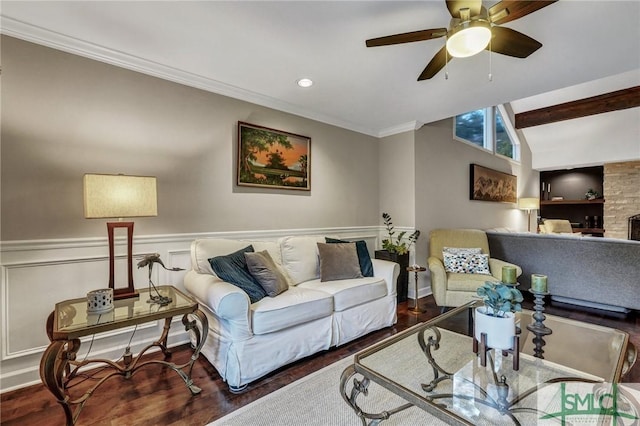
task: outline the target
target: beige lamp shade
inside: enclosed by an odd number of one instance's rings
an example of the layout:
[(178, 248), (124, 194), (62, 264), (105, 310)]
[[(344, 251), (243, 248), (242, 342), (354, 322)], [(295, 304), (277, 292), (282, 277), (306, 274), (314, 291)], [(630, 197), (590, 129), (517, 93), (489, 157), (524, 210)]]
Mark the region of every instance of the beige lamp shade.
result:
[(96, 174), (85, 174), (83, 179), (84, 189), (84, 218), (122, 218), (152, 216), (157, 216), (157, 202), (156, 177)]
[(518, 208), (524, 210), (532, 210), (539, 209), (540, 203), (538, 198), (520, 198), (518, 201)]

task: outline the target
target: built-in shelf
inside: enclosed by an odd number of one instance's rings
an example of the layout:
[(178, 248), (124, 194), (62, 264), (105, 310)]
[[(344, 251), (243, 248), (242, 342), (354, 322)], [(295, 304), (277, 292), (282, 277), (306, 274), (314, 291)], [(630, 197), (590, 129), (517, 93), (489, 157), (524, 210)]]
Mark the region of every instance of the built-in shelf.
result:
[[(603, 191), (603, 166), (576, 168), (568, 170), (544, 171), (540, 173), (541, 186), (539, 215), (541, 219), (566, 219), (572, 224), (573, 232), (597, 236), (604, 236), (604, 209), (606, 195)], [(594, 193), (599, 194), (600, 198), (590, 200), (585, 198), (587, 193)], [(561, 199), (553, 200), (553, 196)]]
[(541, 200), (540, 203), (542, 205), (575, 205), (602, 204), (606, 201), (602, 198), (598, 199), (590, 200), (583, 199), (583, 200)]

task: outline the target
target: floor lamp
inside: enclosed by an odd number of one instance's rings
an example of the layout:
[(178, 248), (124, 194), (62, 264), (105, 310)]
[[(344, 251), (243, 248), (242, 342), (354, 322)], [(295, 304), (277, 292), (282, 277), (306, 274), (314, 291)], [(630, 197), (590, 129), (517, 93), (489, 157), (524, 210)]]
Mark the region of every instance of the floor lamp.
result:
[[(113, 289), (115, 299), (123, 299), (138, 296), (134, 286), (132, 253), (133, 233), (134, 222), (123, 222), (122, 218), (157, 216), (157, 194), (155, 177), (97, 174), (85, 174), (83, 179), (84, 193), (84, 218), (119, 218), (118, 222), (107, 222), (109, 249), (109, 288)], [(125, 228), (127, 232), (127, 287), (115, 288), (115, 275), (114, 232), (116, 228)]]
[(540, 202), (538, 198), (520, 198), (518, 201), (518, 207), (523, 210), (527, 210), (528, 214), (528, 232), (530, 232), (531, 222), (531, 211), (539, 209)]

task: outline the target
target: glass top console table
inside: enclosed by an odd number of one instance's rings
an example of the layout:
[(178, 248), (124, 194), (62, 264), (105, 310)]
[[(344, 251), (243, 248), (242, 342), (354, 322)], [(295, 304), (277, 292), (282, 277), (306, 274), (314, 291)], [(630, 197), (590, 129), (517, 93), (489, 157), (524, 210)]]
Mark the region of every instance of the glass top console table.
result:
[[(44, 384), (63, 407), (67, 425), (74, 425), (85, 403), (98, 387), (111, 377), (122, 376), (129, 378), (139, 369), (148, 365), (158, 364), (174, 370), (184, 381), (193, 396), (202, 390), (194, 385), (191, 379), (191, 371), (208, 334), (208, 322), (206, 316), (199, 310), (198, 303), (172, 286), (157, 286), (158, 292), (172, 299), (168, 304), (147, 303), (150, 298), (149, 289), (138, 289), (139, 296), (115, 301), (113, 310), (99, 314), (87, 314), (87, 298), (82, 298), (67, 300), (56, 304), (55, 309), (48, 318), (46, 327), (47, 333), (51, 342), (41, 358), (40, 375)], [(124, 328), (164, 319), (164, 327), (159, 339), (145, 347), (134, 357), (128, 345), (119, 363), (106, 359), (91, 359), (87, 357), (81, 361), (76, 360), (82, 337)], [(186, 363), (179, 365), (168, 361), (171, 355), (167, 347), (167, 339), (173, 317), (182, 315), (182, 323), (187, 331), (192, 334), (195, 345), (194, 353)], [(78, 374), (80, 369), (93, 365), (107, 369), (106, 373), (99, 371), (92, 382), (92, 386), (81, 388), (84, 393), (79, 396), (70, 394), (70, 389), (75, 386), (75, 382), (84, 380)], [(142, 356), (152, 347), (159, 347), (164, 355), (164, 360), (152, 359), (142, 360)]]
[[(376, 424), (412, 406), (416, 406), (450, 424), (462, 425), (535, 424), (544, 413), (538, 407), (541, 390), (552, 384), (572, 382), (601, 383), (616, 383), (635, 361), (636, 353), (627, 333), (618, 330), (548, 315), (544, 323), (553, 333), (545, 337), (543, 359), (534, 356), (534, 335), (526, 327), (532, 320), (532, 311), (520, 312), (519, 366), (515, 371), (512, 360), (513, 354), (494, 350), (488, 351), (486, 365), (482, 366), (480, 356), (474, 353), (469, 320), (473, 307), (481, 302), (474, 301), (400, 333), (355, 355), (354, 363), (342, 373), (340, 388), (343, 398), (361, 419), (363, 424)], [(368, 412), (361, 407), (371, 408), (366, 399), (371, 380), (407, 402), (397, 407), (378, 407), (386, 411)]]

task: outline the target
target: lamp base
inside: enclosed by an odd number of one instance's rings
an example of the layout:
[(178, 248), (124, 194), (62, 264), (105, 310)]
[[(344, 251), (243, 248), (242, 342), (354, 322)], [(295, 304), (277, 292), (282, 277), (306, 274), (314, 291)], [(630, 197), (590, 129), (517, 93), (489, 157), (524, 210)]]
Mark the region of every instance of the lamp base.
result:
[(115, 289), (114, 292), (114, 300), (119, 300), (137, 297), (139, 297), (139, 294), (137, 290), (129, 291), (129, 289), (127, 288), (123, 288), (119, 289)]
[[(133, 277), (132, 256), (133, 234), (134, 222), (107, 222), (109, 249), (109, 288), (113, 289), (114, 295), (114, 299), (117, 300), (138, 297), (138, 293), (134, 287)], [(115, 265), (114, 232), (115, 228), (126, 228), (127, 234), (127, 287), (115, 288)]]

